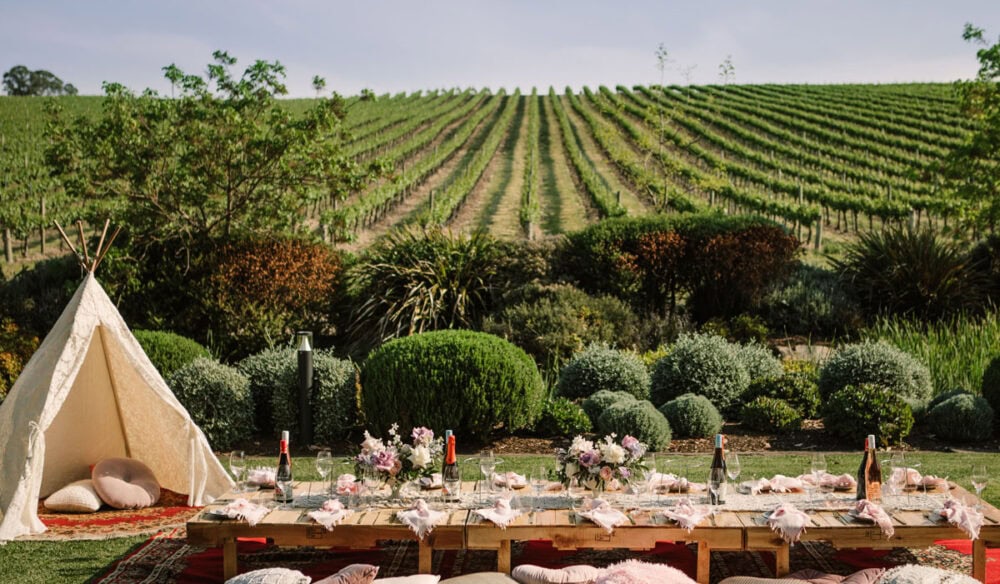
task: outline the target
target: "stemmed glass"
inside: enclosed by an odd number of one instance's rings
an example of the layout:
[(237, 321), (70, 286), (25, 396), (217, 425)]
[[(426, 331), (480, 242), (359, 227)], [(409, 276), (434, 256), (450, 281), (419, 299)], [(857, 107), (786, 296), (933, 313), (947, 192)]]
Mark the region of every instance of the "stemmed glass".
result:
[(976, 510), (981, 510), (982, 506), (982, 492), (987, 485), (989, 476), (988, 475), (986, 464), (977, 464), (972, 466), (971, 481), (972, 485), (975, 489), (978, 501), (977, 500)]
[(910, 500), (909, 478), (908, 469), (903, 452), (899, 451), (892, 454), (890, 458), (890, 471), (892, 474), (892, 480), (895, 484), (893, 490), (906, 493), (908, 505)]
[(493, 476), (497, 464), (497, 460), (492, 450), (487, 449), (479, 452), (479, 464), (481, 472), (484, 478), (483, 486), (487, 492), (493, 493)]
[(824, 493), (824, 489), (821, 483), (823, 476), (827, 471), (827, 462), (823, 453), (814, 453), (812, 456), (810, 469), (815, 486), (819, 491), (820, 493)]
[(531, 485), (534, 491), (534, 496), (532, 508), (532, 512), (541, 510), (540, 504), (541, 496), (548, 483), (548, 472), (544, 465), (540, 465), (532, 469), (530, 477)]
[(733, 491), (737, 492), (737, 479), (739, 478), (741, 471), (741, 464), (738, 454), (734, 451), (729, 451), (725, 453), (724, 458), (726, 466), (726, 473), (732, 484)]
[(328, 450), (322, 450), (317, 453), (315, 464), (317, 471), (320, 475), (323, 483), (330, 476), (330, 483), (328, 488), (326, 491), (327, 495), (333, 495), (332, 474), (334, 463), (331, 452)]
[(381, 485), (381, 478), (378, 472), (374, 468), (366, 467), (362, 472), (362, 480), (368, 502), (367, 507), (369, 511), (373, 509), (376, 501), (376, 494)]
[(236, 493), (240, 493), (244, 492), (243, 483), (243, 478), (246, 467), (246, 461), (245, 452), (241, 450), (237, 450), (230, 453), (229, 462), (229, 467), (236, 481), (236, 485), (233, 492)]

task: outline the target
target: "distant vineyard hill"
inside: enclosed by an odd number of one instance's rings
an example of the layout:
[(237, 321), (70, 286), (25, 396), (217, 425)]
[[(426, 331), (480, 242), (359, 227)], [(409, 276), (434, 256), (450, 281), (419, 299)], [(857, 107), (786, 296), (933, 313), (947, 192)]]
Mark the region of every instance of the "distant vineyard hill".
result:
[[(475, 90), (425, 91), (349, 101), (347, 154), (362, 163), (381, 158), (393, 168), (388, 176), (343, 199), (302, 207), (303, 225), (335, 245), (359, 250), (395, 226), (438, 224), (459, 232), (484, 229), (501, 238), (533, 238), (575, 230), (604, 217), (706, 209), (768, 216), (788, 226), (810, 247), (890, 223), (954, 225), (958, 209), (921, 178), (923, 169), (962, 141), (967, 128), (950, 84), (902, 84), (898, 85), (800, 85), (640, 86), (523, 93)], [(82, 202), (68, 200), (43, 164), (44, 98), (0, 97), (0, 216), (8, 258), (28, 257), (55, 243), (51, 220), (72, 221), (84, 213)], [(60, 97), (68, 113), (100, 114), (101, 97)], [(288, 108), (303, 108), (311, 100), (288, 100)]]

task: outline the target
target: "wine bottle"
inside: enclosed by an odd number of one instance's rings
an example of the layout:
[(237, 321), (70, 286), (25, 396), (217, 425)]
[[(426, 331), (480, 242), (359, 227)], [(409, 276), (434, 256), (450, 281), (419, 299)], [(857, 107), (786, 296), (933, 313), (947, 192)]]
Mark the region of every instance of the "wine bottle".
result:
[(710, 468), (710, 474), (709, 481), (714, 482), (718, 478), (719, 486), (718, 490), (714, 492), (710, 488), (709, 491), (712, 505), (724, 504), (724, 493), (726, 486), (726, 466), (724, 452), (724, 437), (722, 433), (715, 436), (715, 447), (712, 462)]
[(857, 473), (856, 500), (868, 499), (868, 475), (871, 463), (871, 459), (873, 455), (869, 448), (869, 442), (867, 438), (865, 440), (863, 457), (859, 466)]
[(458, 499), (461, 486), (461, 479), (456, 454), (456, 440), (454, 435), (449, 435), (447, 445), (447, 453), (445, 459), (445, 464), (442, 472), (443, 490), (444, 499), (453, 501)]
[(284, 504), (292, 503), (294, 498), (293, 491), (293, 484), (292, 469), (288, 445), (289, 441), (289, 431), (283, 431), (280, 443), (280, 448), (278, 464), (275, 477), (274, 497), (276, 502)]
[[(451, 437), (453, 436), (453, 430), (447, 428), (444, 433), (444, 443), (445, 449), (447, 452), (447, 447)], [(446, 458), (444, 458), (441, 463), (441, 467), (442, 481), (444, 476), (444, 470), (447, 463)]]
[(870, 453), (869, 462), (867, 466), (866, 475), (867, 485), (866, 483), (867, 497), (870, 501), (878, 502), (881, 501), (881, 491), (882, 475), (875, 444), (875, 435), (869, 435), (867, 439), (867, 448)]

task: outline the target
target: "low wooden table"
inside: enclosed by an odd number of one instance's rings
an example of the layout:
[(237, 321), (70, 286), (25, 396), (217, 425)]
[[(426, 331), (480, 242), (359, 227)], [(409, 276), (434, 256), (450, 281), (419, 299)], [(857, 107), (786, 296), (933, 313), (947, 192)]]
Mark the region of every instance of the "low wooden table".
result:
[[(663, 520), (656, 520), (649, 510), (630, 513), (630, 523), (618, 527), (611, 533), (588, 521), (580, 519), (570, 510), (548, 510), (522, 515), (505, 529), (501, 529), (468, 510), (455, 510), (422, 541), (395, 517), (396, 509), (379, 509), (356, 512), (330, 532), (307, 517), (307, 508), (275, 509), (253, 528), (244, 521), (221, 519), (201, 513), (187, 523), (187, 537), (191, 544), (223, 548), (224, 575), (227, 579), (238, 573), (236, 538), (265, 538), (280, 546), (342, 547), (364, 549), (376, 547), (381, 540), (414, 540), (419, 542), (419, 572), (430, 573), (433, 549), (478, 549), (497, 550), (499, 572), (511, 571), (511, 542), (527, 540), (550, 540), (557, 549), (652, 549), (658, 541), (698, 542), (696, 581), (702, 584), (709, 583), (710, 551), (742, 550), (775, 552), (777, 559), (777, 576), (786, 575), (789, 570), (789, 546), (763, 522), (759, 511), (721, 511), (689, 532)], [(926, 547), (941, 539), (967, 539), (967, 535), (955, 527), (928, 519), (925, 512), (911, 511), (892, 512), (896, 534), (887, 540), (877, 526), (843, 521), (841, 511), (820, 511), (811, 513), (812, 524), (802, 536), (801, 540), (824, 540), (839, 548)], [(986, 503), (984, 510), (986, 517), (979, 539), (973, 542), (973, 577), (985, 581), (985, 549), (1000, 546), (1000, 510)], [(272, 491), (259, 491), (247, 494), (229, 494), (204, 510), (218, 509), (228, 500), (241, 496), (256, 502), (271, 502)], [(319, 483), (301, 485), (297, 491), (321, 492)], [(954, 496), (970, 498), (963, 488), (952, 487)], [(475, 484), (463, 484), (463, 491), (472, 492)]]

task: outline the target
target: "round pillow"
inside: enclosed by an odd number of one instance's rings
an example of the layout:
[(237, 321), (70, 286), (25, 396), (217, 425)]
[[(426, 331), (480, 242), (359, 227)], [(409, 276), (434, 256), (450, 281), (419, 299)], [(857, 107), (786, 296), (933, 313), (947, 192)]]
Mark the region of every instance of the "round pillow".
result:
[(160, 499), (160, 487), (151, 469), (143, 463), (137, 460), (124, 458), (111, 458), (100, 461), (94, 468), (92, 474), (93, 486), (103, 501), (110, 506), (117, 509), (137, 509), (151, 506)]

